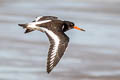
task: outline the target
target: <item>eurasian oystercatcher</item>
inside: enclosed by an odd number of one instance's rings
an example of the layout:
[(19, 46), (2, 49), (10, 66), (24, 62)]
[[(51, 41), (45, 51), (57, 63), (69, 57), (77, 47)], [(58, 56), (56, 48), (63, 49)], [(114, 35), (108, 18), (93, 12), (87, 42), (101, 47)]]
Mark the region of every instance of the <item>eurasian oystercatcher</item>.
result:
[(67, 46), (68, 46), (69, 38), (64, 32), (69, 31), (67, 30), (73, 29), (73, 28), (78, 30), (85, 31), (85, 30), (76, 26), (74, 26), (74, 23), (69, 21), (64, 21), (57, 18), (59, 17), (49, 16), (42, 16), (38, 17), (33, 21), (29, 23), (25, 24), (17, 24), (20, 26), (24, 28), (25, 29), (26, 29), (25, 33), (27, 33), (31, 32), (35, 30), (38, 30), (45, 33), (48, 37), (50, 42), (50, 46), (48, 54), (47, 63), (47, 72), (50, 73), (53, 68), (57, 65), (63, 55), (65, 51)]

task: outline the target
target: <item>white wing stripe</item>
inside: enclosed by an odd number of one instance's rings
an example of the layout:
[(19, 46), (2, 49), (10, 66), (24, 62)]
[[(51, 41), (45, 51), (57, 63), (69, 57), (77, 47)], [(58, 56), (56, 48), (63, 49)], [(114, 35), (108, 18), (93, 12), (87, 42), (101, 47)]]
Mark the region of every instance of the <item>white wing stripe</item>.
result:
[(53, 58), (52, 57), (50, 61), (52, 62), (54, 60), (55, 56)]
[(48, 35), (54, 40), (55, 46), (54, 44), (53, 48), (50, 58), (51, 58), (50, 63), (50, 67), (54, 66), (53, 65), (56, 54), (56, 52), (57, 52), (60, 41), (59, 37), (54, 33), (51, 31), (45, 28), (40, 28), (48, 33), (46, 34), (50, 34)]
[(52, 21), (50, 20), (42, 20), (44, 21), (34, 22), (33, 23), (37, 24), (41, 24), (46, 23)]
[(38, 28), (39, 30), (39, 27), (35, 25), (40, 24), (46, 23), (52, 21), (50, 20), (43, 20), (45, 21), (33, 22), (28, 24), (28, 27), (33, 28)]
[[(57, 54), (51, 54), (51, 58), (52, 58)], [(53, 53), (54, 53), (54, 52), (53, 51)]]

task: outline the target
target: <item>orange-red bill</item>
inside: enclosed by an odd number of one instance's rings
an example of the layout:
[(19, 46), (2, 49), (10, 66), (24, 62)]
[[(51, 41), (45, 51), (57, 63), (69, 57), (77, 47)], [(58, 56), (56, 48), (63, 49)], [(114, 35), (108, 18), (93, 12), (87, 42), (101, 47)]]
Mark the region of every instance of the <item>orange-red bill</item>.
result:
[(76, 26), (74, 26), (74, 29), (81, 30), (81, 31), (85, 31), (85, 30)]

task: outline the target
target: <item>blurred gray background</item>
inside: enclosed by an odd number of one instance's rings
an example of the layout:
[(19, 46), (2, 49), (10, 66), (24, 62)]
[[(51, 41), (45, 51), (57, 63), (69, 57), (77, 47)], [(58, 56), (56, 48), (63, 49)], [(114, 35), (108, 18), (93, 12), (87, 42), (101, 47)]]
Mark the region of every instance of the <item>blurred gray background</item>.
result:
[[(120, 0), (0, 0), (0, 80), (57, 80), (109, 80), (120, 80)], [(86, 32), (76, 31), (78, 30), (72, 30), (65, 33), (70, 37), (70, 42), (67, 50), (59, 63), (49, 75), (46, 72), (46, 62), (49, 45), (49, 42), (45, 34), (42, 33), (38, 31), (34, 31), (34, 32), (28, 34), (24, 34), (24, 30), (16, 24), (31, 22), (35, 17), (39, 16), (43, 16), (45, 15), (58, 16), (60, 19), (72, 21), (73, 22), (78, 26), (82, 28), (86, 29)]]

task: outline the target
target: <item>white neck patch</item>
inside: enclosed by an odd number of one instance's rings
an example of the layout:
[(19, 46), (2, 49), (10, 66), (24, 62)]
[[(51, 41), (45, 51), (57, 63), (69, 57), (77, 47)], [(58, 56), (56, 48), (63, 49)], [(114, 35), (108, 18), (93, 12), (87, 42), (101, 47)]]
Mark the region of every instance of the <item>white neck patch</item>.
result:
[(62, 27), (62, 31), (64, 28), (64, 24)]

